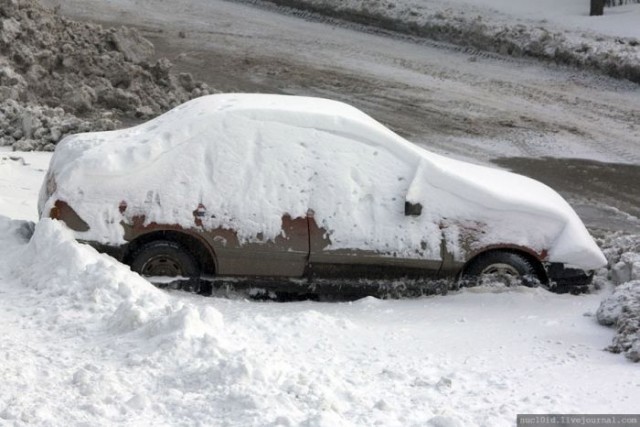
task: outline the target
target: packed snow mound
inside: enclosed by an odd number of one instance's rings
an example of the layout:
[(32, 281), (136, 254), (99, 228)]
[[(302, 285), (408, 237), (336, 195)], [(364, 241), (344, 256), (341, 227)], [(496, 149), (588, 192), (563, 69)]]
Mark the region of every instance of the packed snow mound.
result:
[(598, 309), (597, 316), (599, 323), (606, 325), (612, 325), (616, 327), (616, 334), (611, 345), (607, 349), (616, 353), (624, 353), (626, 357), (635, 362), (640, 362), (640, 280), (636, 280), (624, 284), (617, 287), (612, 295), (603, 301)]
[[(247, 425), (258, 425), (249, 421), (255, 417), (251, 408), (254, 399), (246, 389), (259, 369), (259, 362), (252, 360), (229, 343), (221, 313), (211, 305), (194, 305), (176, 298), (152, 285), (125, 266), (85, 245), (77, 243), (67, 228), (57, 221), (43, 220), (33, 228), (33, 224), (0, 217), (0, 282), (5, 292), (23, 296), (30, 306), (29, 322), (34, 322), (49, 334), (55, 331), (59, 339), (70, 342), (94, 340), (101, 343), (85, 363), (75, 367), (72, 378), (58, 378), (53, 367), (52, 374), (32, 385), (42, 390), (63, 388), (75, 403), (74, 408), (52, 396), (35, 404), (47, 410), (32, 411), (32, 400), (12, 393), (15, 381), (22, 381), (20, 376), (5, 376), (0, 418), (7, 420), (20, 420), (42, 425), (63, 425), (77, 419), (79, 409), (85, 421), (94, 425), (104, 423), (148, 424), (158, 413), (174, 419), (169, 424), (176, 425), (187, 416), (197, 416), (193, 408), (179, 403), (191, 392), (205, 392), (213, 398), (210, 411), (221, 413), (226, 404), (248, 411)], [(167, 395), (150, 398), (149, 394), (161, 389)], [(69, 357), (58, 349), (51, 353), (63, 359)], [(144, 372), (136, 385), (132, 383), (140, 372)]]
[[(185, 338), (212, 335), (222, 328), (222, 316), (211, 308), (205, 311), (182, 305), (172, 305), (168, 295), (155, 287), (125, 266), (85, 245), (78, 244), (70, 231), (57, 221), (43, 220), (34, 227), (30, 222), (9, 220), (5, 217), (0, 217), (0, 234), (5, 244), (2, 253), (9, 266), (9, 275), (18, 279), (26, 287), (36, 291), (51, 301), (50, 322), (54, 324), (74, 318), (84, 328), (98, 332), (106, 329), (122, 334), (129, 333), (144, 334), (146, 338), (178, 335)], [(29, 240), (23, 247), (19, 245)]]
[(623, 353), (631, 360), (635, 362), (640, 361), (640, 236), (634, 235), (609, 236), (603, 243), (604, 252), (609, 261), (610, 269), (610, 279), (616, 287), (613, 294), (604, 299), (596, 312), (599, 324), (616, 327), (616, 335), (607, 350), (617, 353)]
[[(117, 131), (81, 134), (68, 137), (57, 148), (41, 191), (39, 210), (46, 215), (57, 199), (67, 202), (89, 226), (89, 231), (76, 233), (79, 238), (110, 244), (124, 243), (123, 221), (128, 224), (143, 216), (145, 223), (176, 224), (186, 228), (194, 227), (194, 209), (204, 209), (200, 224), (208, 229), (221, 228), (235, 230), (241, 243), (276, 239), (282, 232), (282, 217), (305, 218), (311, 211), (317, 224), (326, 231), (332, 249), (367, 249), (392, 256), (438, 260), (441, 256), (441, 235), (447, 240), (447, 248), (458, 260), (464, 260), (468, 252), (507, 242), (550, 254), (548, 259), (588, 269), (601, 267), (607, 262), (575, 212), (561, 196), (547, 186), (523, 176), (445, 158), (410, 143), (360, 111), (346, 104), (324, 99), (274, 95), (230, 94), (200, 97), (140, 126)], [(419, 217), (407, 217), (404, 213), (405, 200), (426, 207)]]
[(640, 280), (640, 236), (636, 235), (620, 235), (614, 234), (606, 238), (602, 241), (601, 246), (610, 266), (610, 280), (615, 285), (619, 285), (634, 280)]
[(114, 129), (120, 125), (119, 118), (143, 119), (155, 116), (189, 99), (210, 92), (205, 84), (197, 82), (188, 74), (175, 75), (171, 71), (172, 64), (166, 59), (154, 60), (154, 46), (134, 29), (124, 27), (105, 29), (99, 25), (75, 22), (57, 15), (55, 11), (43, 8), (37, 0), (10, 0), (0, 2), (0, 146), (10, 145), (19, 150), (50, 150), (65, 135), (84, 131)]
[[(561, 64), (594, 69), (614, 77), (624, 78), (640, 84), (640, 37), (617, 37), (592, 31), (588, 22), (583, 19), (574, 27), (566, 21), (575, 21), (588, 13), (588, 3), (580, 2), (584, 12), (567, 16), (556, 13), (557, 4), (550, 2), (546, 7), (558, 16), (552, 24), (545, 16), (534, 19), (518, 19), (521, 15), (528, 16), (531, 5), (519, 5), (515, 2), (487, 2), (428, 0), (380, 1), (354, 0), (247, 0), (254, 4), (273, 3), (280, 6), (311, 12), (328, 17), (459, 45), (475, 50), (480, 50), (515, 56), (525, 56), (548, 60)], [(628, 8), (638, 7), (628, 12), (627, 28), (637, 28), (636, 20), (640, 6), (628, 4)], [(518, 12), (514, 14), (500, 13), (499, 8)], [(544, 6), (538, 6), (537, 10), (543, 10)], [(568, 6), (562, 9), (572, 9)]]

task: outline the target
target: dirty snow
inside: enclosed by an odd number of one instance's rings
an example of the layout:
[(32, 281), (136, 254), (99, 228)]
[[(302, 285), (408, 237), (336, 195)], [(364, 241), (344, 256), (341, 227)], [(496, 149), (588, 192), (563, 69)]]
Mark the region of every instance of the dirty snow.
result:
[[(145, 124), (125, 130), (74, 135), (60, 142), (52, 159), (49, 179), (43, 184), (41, 206), (45, 216), (57, 199), (67, 202), (91, 228), (77, 237), (109, 244), (124, 242), (123, 220), (131, 224), (134, 216), (146, 216), (144, 221), (194, 227), (193, 211), (201, 204), (207, 211), (202, 225), (210, 229), (222, 228), (237, 230), (239, 241), (250, 242), (276, 238), (281, 232), (282, 216), (287, 214), (296, 219), (313, 210), (316, 222), (327, 231), (331, 244), (328, 249), (357, 248), (405, 258), (441, 259), (441, 228), (445, 227), (449, 250), (462, 262), (469, 257), (465, 250), (474, 251), (507, 241), (541, 252), (548, 251), (550, 261), (566, 263), (585, 269), (600, 268), (607, 262), (574, 211), (557, 193), (540, 183), (524, 177), (437, 156), (401, 138), (365, 114), (345, 104), (325, 99), (271, 95), (232, 94), (207, 96), (189, 102)], [(403, 215), (407, 198), (426, 207), (418, 218)], [(121, 201), (128, 205), (125, 213), (118, 211)], [(56, 190), (46, 197), (52, 181)], [(474, 241), (468, 248), (461, 242)]]
[[(61, 6), (60, 13), (79, 19), (137, 26), (144, 35), (155, 43), (158, 52), (172, 59), (178, 69), (191, 72), (199, 79), (224, 92), (264, 92), (326, 97), (343, 101), (356, 106), (403, 135), (435, 152), (474, 162), (488, 163), (500, 156), (576, 158), (615, 163), (640, 164), (637, 142), (640, 138), (640, 86), (621, 80), (606, 78), (598, 74), (526, 59), (486, 54), (475, 49), (459, 49), (448, 44), (362, 32), (356, 26), (315, 22), (264, 9), (222, 0), (190, 0), (178, 3), (153, 0), (115, 0), (107, 2), (99, 0), (46, 0), (45, 4)], [(607, 212), (597, 212), (606, 218)]]
[(207, 85), (197, 81), (189, 74), (173, 72), (171, 62), (164, 58), (156, 58), (153, 45), (134, 29), (125, 27), (105, 28), (98, 24), (80, 23), (63, 17), (53, 10), (43, 7), (38, 0), (13, 0), (0, 2), (0, 146), (12, 146), (18, 150), (53, 150), (54, 145), (65, 135), (92, 130), (111, 130), (123, 125), (121, 120), (129, 121), (153, 117), (189, 99), (209, 92)]
[[(445, 10), (474, 17), (480, 16), (483, 21), (508, 23), (529, 24), (535, 23), (540, 26), (549, 26), (554, 29), (565, 30), (576, 30), (593, 34), (601, 34), (620, 37), (640, 38), (640, 26), (637, 22), (640, 18), (640, 4), (631, 3), (617, 7), (605, 8), (605, 14), (600, 17), (589, 17), (589, 4), (582, 0), (538, 0), (534, 1), (526, 0), (400, 0), (395, 2), (398, 8), (406, 7), (429, 10), (435, 12), (440, 12)], [(345, 0), (345, 5), (350, 3), (355, 7), (359, 0)]]
[(248, 3), (267, 5), (271, 3), (313, 12), (320, 15), (440, 41), (448, 42), (467, 47), (514, 56), (526, 56), (553, 61), (559, 64), (595, 69), (612, 76), (624, 78), (640, 83), (640, 32), (638, 22), (640, 15), (640, 4), (631, 4), (616, 8), (608, 8), (606, 17), (588, 17), (589, 5), (579, 0), (566, 0), (559, 3), (549, 0), (532, 2), (525, 0), (508, 1), (504, 0), (483, 0), (479, 2), (468, 0), (405, 0), (401, 1), (331, 0), (241, 0)]
[(635, 362), (640, 362), (640, 280), (634, 280), (623, 284), (617, 287), (612, 295), (605, 299), (601, 304), (598, 310), (597, 315), (598, 321), (602, 324), (608, 326), (615, 326), (616, 332), (613, 342), (607, 349), (616, 353), (624, 353), (626, 357)]
[(626, 357), (635, 362), (640, 361), (640, 235), (614, 235), (608, 237), (602, 241), (605, 254), (611, 267), (609, 275), (612, 284), (616, 286), (613, 293), (602, 301), (596, 313), (598, 322), (603, 325), (615, 327), (616, 335), (608, 349), (617, 353), (624, 353)]

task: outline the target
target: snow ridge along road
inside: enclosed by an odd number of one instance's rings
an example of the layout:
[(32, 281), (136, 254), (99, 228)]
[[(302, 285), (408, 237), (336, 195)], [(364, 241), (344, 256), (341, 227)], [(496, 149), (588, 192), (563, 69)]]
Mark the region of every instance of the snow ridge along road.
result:
[(565, 0), (562, 5), (546, 0), (536, 2), (535, 7), (525, 0), (506, 2), (502, 0), (484, 0), (480, 1), (462, 0), (404, 0), (400, 1), (326, 0), (235, 0), (241, 3), (249, 4), (305, 18), (333, 24), (360, 25), (369, 31), (387, 30), (428, 39), (454, 43), (455, 45), (519, 57), (524, 56), (566, 65), (587, 68), (612, 76), (640, 83), (640, 32), (636, 21), (640, 13), (640, 6), (634, 4), (620, 7), (612, 12), (608, 9), (606, 17), (589, 17), (584, 2), (577, 0)]

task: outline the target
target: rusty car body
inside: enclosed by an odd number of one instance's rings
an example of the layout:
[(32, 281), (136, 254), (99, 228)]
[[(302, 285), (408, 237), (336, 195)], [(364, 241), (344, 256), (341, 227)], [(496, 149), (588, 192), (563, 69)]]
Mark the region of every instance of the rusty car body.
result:
[[(339, 192), (334, 202), (324, 193), (321, 205), (309, 202), (301, 208), (281, 208), (278, 231), (267, 233), (253, 223), (250, 238), (239, 234), (243, 227), (242, 208), (223, 206), (227, 200), (207, 198), (206, 191), (232, 195), (239, 190), (225, 190), (237, 176), (231, 173), (214, 179), (193, 199), (185, 200), (173, 192), (170, 196), (176, 200), (169, 211), (177, 220), (164, 220), (157, 208), (167, 199), (162, 186), (135, 196), (126, 187), (137, 175), (129, 175), (113, 188), (104, 174), (92, 176), (100, 166), (83, 167), (83, 155), (98, 146), (102, 151), (112, 136), (122, 148), (144, 138), (154, 141), (154, 132), (166, 122), (152, 122), (121, 137), (116, 133), (83, 134), (69, 138), (58, 146), (41, 192), (40, 216), (61, 220), (82, 240), (149, 276), (208, 277), (237, 283), (241, 279), (256, 286), (285, 287), (306, 292), (324, 283), (337, 290), (356, 289), (368, 294), (381, 287), (409, 284), (424, 291), (443, 290), (441, 278), (449, 284), (490, 274), (566, 289), (587, 285), (603, 257), (596, 244), (563, 250), (568, 260), (582, 259), (570, 254), (585, 252), (591, 258), (577, 266), (554, 254), (557, 236), (571, 232), (582, 238), (589, 235), (573, 211), (561, 211), (509, 199), (523, 187), (552, 193), (537, 182), (502, 171), (479, 170), (499, 185), (512, 181), (510, 193), (498, 194), (449, 172), (459, 167), (471, 169), (480, 167), (459, 162), (441, 172), (436, 166), (441, 158), (429, 157), (361, 112), (333, 101), (317, 101), (323, 108), (298, 97), (226, 95), (197, 100), (176, 114), (185, 114), (179, 121), (184, 124), (193, 115), (188, 108), (200, 107), (199, 120), (206, 116), (213, 123), (221, 117), (224, 125), (204, 139), (201, 128), (175, 145), (197, 147), (234, 142), (222, 142), (224, 132), (232, 132), (235, 117), (251, 114), (251, 123), (285, 123), (309, 116), (314, 126), (298, 127), (294, 136), (284, 134), (272, 146), (285, 146), (276, 159), (280, 162), (296, 162), (287, 158), (286, 144), (306, 147), (317, 139), (338, 140), (366, 156), (373, 153), (365, 166), (355, 165), (358, 181), (384, 184), (386, 165), (394, 161), (410, 172), (399, 178), (397, 194), (379, 195), (373, 184), (364, 197), (348, 201), (359, 210), (358, 199), (369, 206), (349, 220), (350, 227), (357, 228), (364, 220), (373, 222), (382, 204), (396, 223), (374, 224), (372, 230), (384, 227), (384, 239), (377, 241), (377, 247), (348, 240), (351, 233), (338, 244), (341, 222), (326, 214), (318, 215), (315, 209), (343, 203)], [(164, 172), (185, 176), (183, 186), (188, 189), (205, 185), (188, 177), (190, 173), (163, 153)], [(189, 157), (193, 169), (217, 168), (225, 152), (218, 150), (214, 156)], [(262, 192), (250, 190), (246, 203), (272, 202), (274, 188), (286, 187), (282, 182)], [(251, 137), (262, 145), (272, 134), (258, 127)], [(311, 190), (320, 194), (334, 184), (331, 176)], [(346, 118), (327, 113), (327, 106), (345, 110)], [(118, 231), (114, 238), (94, 231), (103, 228)], [(236, 154), (233, 161), (247, 170), (256, 165), (242, 166), (244, 159)], [(567, 203), (553, 192), (553, 203)], [(71, 188), (63, 183), (78, 182), (79, 189)], [(420, 188), (425, 181), (433, 185), (426, 190)], [(368, 137), (364, 124), (375, 130)], [(91, 158), (94, 165), (102, 161), (97, 155)], [(445, 204), (437, 201), (449, 197), (454, 201)], [(348, 164), (337, 158), (336, 167)], [(447, 179), (456, 182), (448, 189)], [(178, 151), (171, 144), (172, 156)], [(159, 180), (146, 177), (151, 184)], [(505, 215), (494, 214), (504, 208)], [(281, 168), (296, 168), (288, 163)], [(259, 166), (268, 171), (269, 164)], [(91, 179), (91, 186), (82, 186)]]

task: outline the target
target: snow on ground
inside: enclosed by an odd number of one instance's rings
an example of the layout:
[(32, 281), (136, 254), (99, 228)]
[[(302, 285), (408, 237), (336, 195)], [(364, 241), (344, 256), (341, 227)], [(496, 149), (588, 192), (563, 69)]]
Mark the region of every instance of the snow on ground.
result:
[(395, 3), (400, 5), (404, 4), (415, 7), (419, 5), (428, 6), (438, 9), (463, 10), (470, 15), (479, 15), (490, 21), (499, 21), (513, 24), (515, 20), (524, 23), (536, 23), (542, 26), (550, 25), (563, 30), (575, 30), (591, 33), (597, 33), (620, 37), (640, 38), (640, 4), (631, 3), (617, 7), (605, 8), (605, 15), (598, 17), (589, 17), (589, 3), (582, 0), (440, 0), (401, 0)]
[(240, 0), (251, 3), (260, 4), (270, 3), (309, 11), (330, 17), (446, 42), (502, 54), (540, 58), (567, 65), (596, 69), (609, 75), (640, 82), (640, 27), (637, 23), (640, 16), (640, 5), (632, 4), (616, 9), (607, 9), (607, 17), (587, 17), (588, 5), (578, 0), (530, 2), (519, 0), (509, 2), (505, 0), (483, 0), (479, 2), (468, 0), (405, 0), (401, 1), (381, 0), (377, 1), (357, 0)]
[[(399, 301), (364, 300), (353, 304), (261, 304), (239, 300), (203, 299), (187, 295), (161, 293), (120, 266), (74, 242), (54, 223), (42, 223), (28, 247), (16, 234), (22, 225), (2, 221), (0, 275), (3, 370), (5, 382), (0, 390), (0, 417), (16, 424), (163, 424), (225, 423), (233, 425), (364, 425), (459, 424), (512, 425), (515, 412), (560, 410), (632, 412), (639, 394), (637, 377), (623, 358), (599, 351), (610, 343), (612, 331), (598, 326), (590, 315), (598, 305), (599, 296), (563, 297), (536, 290), (520, 289), (494, 294), (489, 287), (439, 298)], [(616, 36), (637, 37), (634, 23), (638, 5), (608, 10), (605, 17), (593, 19), (580, 14), (575, 1), (552, 5), (553, 15), (530, 9), (541, 2), (482, 2), (502, 13), (482, 12), (483, 20), (512, 20), (507, 14), (526, 15), (523, 19), (542, 19)], [(15, 218), (36, 219), (36, 193), (49, 157), (1, 152), (0, 156), (0, 214)], [(575, 151), (585, 156), (582, 141)], [(388, 74), (397, 74), (396, 66)]]
[(598, 324), (594, 316), (602, 295), (555, 295), (540, 289), (488, 286), (452, 293), (447, 296), (400, 300), (363, 299), (355, 302), (264, 303), (237, 299), (206, 298), (184, 293), (160, 291), (122, 265), (73, 240), (70, 232), (54, 221), (40, 221), (30, 242), (25, 239), (29, 226), (19, 219), (33, 219), (39, 183), (35, 185), (40, 153), (9, 153), (23, 157), (28, 166), (0, 163), (0, 194), (5, 195), (21, 185), (25, 202), (17, 205), (7, 198), (0, 199), (0, 216), (11, 210), (14, 220), (0, 217), (0, 378), (0, 425), (161, 425), (296, 426), (512, 426), (517, 413), (574, 412), (601, 413), (634, 413), (640, 396), (640, 371), (623, 357), (602, 350), (609, 345), (614, 331)]
[(41, 185), (51, 157), (51, 153), (39, 152), (28, 153), (12, 152), (11, 147), (0, 147), (0, 215), (32, 221), (36, 221), (38, 217), (37, 208), (37, 198), (33, 199), (33, 194)]

